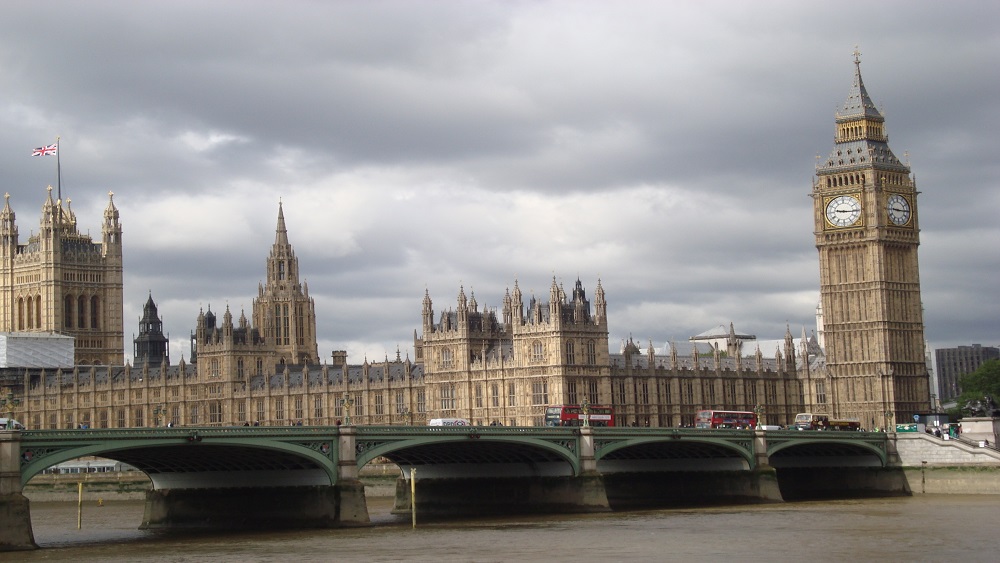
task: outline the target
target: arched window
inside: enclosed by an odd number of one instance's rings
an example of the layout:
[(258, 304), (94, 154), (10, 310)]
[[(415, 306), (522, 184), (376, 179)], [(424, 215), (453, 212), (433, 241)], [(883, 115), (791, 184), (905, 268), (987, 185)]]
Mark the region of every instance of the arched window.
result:
[(532, 343), (531, 362), (540, 362), (544, 360), (544, 347), (541, 341), (536, 340)]
[[(18, 311), (18, 321), (17, 325), (19, 330), (25, 330), (25, 308), (24, 297), (18, 299), (17, 303)], [(30, 302), (29, 305), (30, 308)]]
[(597, 363), (596, 346), (595, 341), (591, 340), (587, 342), (587, 363), (592, 365)]
[(41, 300), (42, 300), (41, 296), (36, 296), (34, 300), (35, 313), (34, 317), (35, 319), (35, 328), (42, 328)]
[(274, 335), (276, 344), (280, 344), (281, 338), (281, 308), (280, 304), (275, 304), (274, 309), (274, 327), (275, 333)]
[(77, 328), (87, 328), (86, 315), (86, 298), (82, 295), (77, 298)]
[(286, 345), (290, 344), (290, 328), (289, 311), (289, 307), (287, 303), (282, 305), (283, 316), (282, 314), (283, 330), (283, 338), (282, 343)]
[(575, 364), (575, 350), (574, 343), (571, 341), (566, 343), (566, 359), (565, 361), (567, 365), (571, 365)]
[(100, 328), (100, 301), (98, 296), (92, 296), (90, 300), (90, 329), (96, 329)]
[(63, 319), (64, 328), (68, 329), (73, 327), (73, 306), (74, 300), (71, 295), (66, 295), (64, 299), (64, 321)]
[(212, 401), (214, 402), (209, 403), (209, 423), (218, 424), (222, 422), (222, 415), (223, 411), (221, 402), (217, 401)]

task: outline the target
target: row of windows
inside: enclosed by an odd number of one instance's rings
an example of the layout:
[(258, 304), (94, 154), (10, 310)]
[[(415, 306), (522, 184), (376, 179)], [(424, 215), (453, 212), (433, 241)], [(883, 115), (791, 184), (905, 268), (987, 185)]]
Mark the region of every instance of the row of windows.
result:
[[(569, 404), (581, 404), (583, 399), (592, 404), (599, 404), (598, 382), (591, 380), (585, 381), (579, 386), (577, 380), (570, 380), (567, 384), (567, 399)], [(581, 386), (583, 389), (579, 389)]]
[[(545, 344), (540, 340), (536, 340), (531, 343), (530, 356), (530, 362), (536, 364), (546, 362)], [(452, 369), (456, 366), (454, 353), (451, 348), (444, 348), (439, 351), (439, 356), (441, 367), (445, 369)], [(597, 348), (596, 341), (590, 340), (585, 343), (585, 365), (593, 365), (597, 363)], [(576, 365), (580, 363), (576, 353), (576, 347), (574, 341), (568, 341), (565, 346), (565, 363), (568, 365)]]
[[(273, 324), (274, 340), (277, 345), (290, 345), (292, 337), (290, 308), (288, 303), (275, 303), (273, 311)], [(305, 345), (306, 337), (306, 304), (299, 302), (294, 305), (295, 327), (295, 343), (298, 345)]]
[(42, 318), (41, 311), (41, 296), (36, 296), (32, 297), (30, 296), (26, 298), (18, 298), (17, 305), (17, 315), (18, 313), (17, 325), (19, 330), (36, 329), (41, 327)]
[(877, 123), (870, 123), (866, 121), (861, 124), (856, 122), (847, 124), (843, 124), (838, 127), (839, 137), (844, 140), (861, 138), (878, 139), (884, 138), (884, 126)]
[(63, 275), (63, 280), (69, 282), (82, 282), (99, 283), (103, 281), (103, 274), (98, 272), (65, 272)]
[[(113, 413), (115, 428), (140, 427), (150, 423), (154, 426), (170, 423), (177, 424), (222, 424), (224, 410), (222, 401), (211, 401), (204, 405), (189, 405), (187, 421), (181, 421), (181, 409), (179, 405), (167, 407), (139, 407), (132, 409), (123, 408), (100, 411), (97, 415), (96, 428), (110, 428), (112, 423), (109, 412)], [(306, 398), (294, 397), (286, 410), (284, 397), (273, 398), (273, 421), (280, 423), (286, 420), (302, 421), (310, 414), (316, 420), (324, 417), (324, 397), (313, 397), (311, 414), (306, 411)], [(94, 425), (89, 412), (81, 413), (79, 421), (74, 420), (73, 412), (66, 412), (62, 421), (63, 427), (72, 428), (82, 425), (89, 427)], [(252, 403), (256, 421), (267, 420), (265, 399), (257, 399)], [(236, 404), (236, 422), (247, 423), (247, 402), (241, 401)], [(340, 417), (344, 415), (346, 405), (343, 398), (338, 396), (334, 402), (333, 416)], [(374, 397), (374, 409), (376, 415), (384, 414), (383, 394), (377, 393)], [(396, 393), (396, 414), (407, 414), (403, 393)], [(420, 413), (426, 412), (425, 394), (421, 390), (417, 395), (416, 410)], [(364, 402), (354, 402), (353, 416), (364, 416)], [(56, 413), (50, 413), (47, 422), (48, 428), (55, 429), (59, 427)], [(41, 414), (33, 417), (34, 428), (42, 428)]]

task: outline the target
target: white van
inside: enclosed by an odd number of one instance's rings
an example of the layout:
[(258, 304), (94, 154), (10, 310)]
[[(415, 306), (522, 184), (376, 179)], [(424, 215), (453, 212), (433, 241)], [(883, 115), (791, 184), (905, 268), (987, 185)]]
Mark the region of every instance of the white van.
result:
[(456, 418), (436, 418), (429, 421), (428, 426), (469, 426), (471, 425), (470, 421), (466, 419)]
[(25, 430), (24, 426), (18, 421), (14, 419), (4, 418), (0, 418), (0, 430)]

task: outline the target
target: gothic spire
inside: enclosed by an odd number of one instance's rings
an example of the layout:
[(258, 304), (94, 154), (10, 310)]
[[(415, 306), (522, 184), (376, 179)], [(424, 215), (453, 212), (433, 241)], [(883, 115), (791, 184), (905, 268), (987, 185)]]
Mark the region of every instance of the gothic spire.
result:
[(279, 208), (276, 231), (275, 245), (288, 246), (288, 240), (283, 211), (282, 203), (279, 199)]
[(854, 52), (854, 57), (855, 71), (853, 85), (840, 111), (836, 112), (838, 121), (863, 117), (869, 118), (884, 119), (883, 115), (876, 107), (867, 92), (862, 79), (860, 68), (860, 51), (856, 48)]

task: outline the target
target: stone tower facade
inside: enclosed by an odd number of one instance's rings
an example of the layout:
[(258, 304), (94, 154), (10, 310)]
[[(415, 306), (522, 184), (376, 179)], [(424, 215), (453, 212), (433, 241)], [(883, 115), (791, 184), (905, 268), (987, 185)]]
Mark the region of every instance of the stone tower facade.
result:
[(15, 214), (6, 195), (4, 208), (0, 213), (0, 259), (3, 263), (0, 278), (0, 332), (52, 332), (75, 337), (75, 364), (80, 365), (121, 365), (124, 360), (122, 231), (112, 193), (104, 211), (100, 242), (94, 242), (90, 235), (79, 233), (77, 219), (67, 199), (65, 208), (62, 201), (54, 200), (49, 186), (37, 234), (31, 234), (26, 244), (20, 244)]
[(500, 316), (492, 309), (480, 310), (474, 295), (467, 299), (464, 288), (459, 289), (456, 309), (443, 312), (436, 323), (430, 295), (425, 292), (422, 315), (422, 337), (415, 340), (415, 354), (422, 361), (429, 410), (442, 417), (462, 417), (478, 423), (525, 424), (542, 425), (546, 405), (554, 404), (609, 404), (611, 399), (607, 314), (604, 290), (598, 281), (593, 308), (579, 279), (570, 296), (553, 278), (547, 302), (531, 298), (526, 305), (518, 283), (504, 295)]
[(229, 374), (239, 381), (245, 381), (250, 376), (272, 372), (276, 366), (319, 364), (314, 301), (308, 294), (308, 286), (300, 281), (298, 260), (289, 242), (282, 208), (279, 203), (276, 236), (266, 263), (266, 281), (258, 286), (258, 296), (253, 300), (252, 323), (242, 311), (236, 322), (227, 305), (220, 325), (211, 309), (199, 313), (192, 339), (192, 362), (198, 366), (199, 377), (218, 378), (222, 374)]
[(267, 278), (264, 284), (258, 286), (258, 296), (253, 303), (253, 325), (262, 330), (264, 339), (272, 343), (277, 363), (295, 365), (317, 363), (319, 359), (316, 335), (316, 320), (314, 300), (309, 296), (308, 285), (300, 281), (298, 260), (289, 242), (282, 207), (279, 203), (275, 241), (267, 261), (266, 273)]
[(908, 166), (900, 161), (889, 148), (883, 115), (874, 105), (862, 81), (859, 55), (856, 51), (854, 81), (846, 102), (836, 116), (835, 145), (829, 157), (818, 164), (813, 188), (815, 235), (820, 265), (820, 281), (827, 382), (825, 401), (833, 415), (859, 418), (864, 426), (893, 425), (929, 408), (929, 379), (926, 363), (918, 263), (919, 227), (915, 183)]
[(139, 326), (139, 334), (134, 340), (134, 361), (137, 366), (146, 363), (155, 366), (162, 364), (169, 365), (169, 339), (164, 335), (162, 321), (158, 315), (158, 310), (150, 294), (143, 308), (143, 314)]

